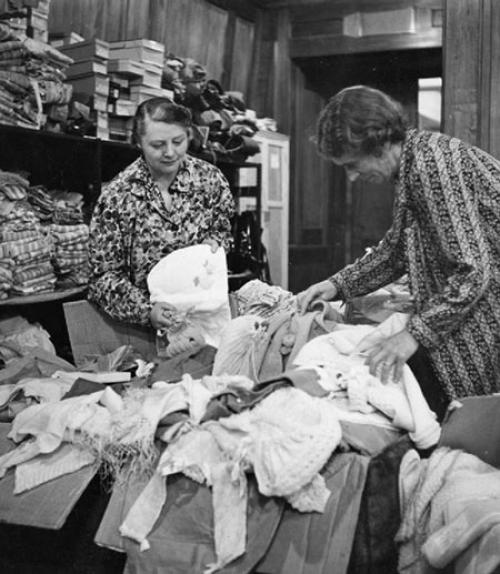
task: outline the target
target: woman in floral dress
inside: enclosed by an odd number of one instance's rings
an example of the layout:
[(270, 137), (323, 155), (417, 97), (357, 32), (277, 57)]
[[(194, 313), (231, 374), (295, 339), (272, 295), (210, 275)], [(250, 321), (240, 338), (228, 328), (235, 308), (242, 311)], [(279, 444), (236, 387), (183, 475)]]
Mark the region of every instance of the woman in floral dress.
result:
[(168, 327), (172, 319), (172, 309), (161, 303), (150, 304), (147, 282), (148, 273), (160, 259), (177, 249), (201, 243), (228, 248), (231, 241), (231, 218), (233, 214), (233, 201), (227, 180), (217, 167), (187, 154), (191, 133), (191, 114), (189, 110), (164, 98), (153, 98), (139, 105), (134, 119), (133, 140), (141, 151), (141, 156), (121, 172), (105, 187), (96, 204), (90, 227), (90, 280), (88, 297), (116, 320), (160, 329)]

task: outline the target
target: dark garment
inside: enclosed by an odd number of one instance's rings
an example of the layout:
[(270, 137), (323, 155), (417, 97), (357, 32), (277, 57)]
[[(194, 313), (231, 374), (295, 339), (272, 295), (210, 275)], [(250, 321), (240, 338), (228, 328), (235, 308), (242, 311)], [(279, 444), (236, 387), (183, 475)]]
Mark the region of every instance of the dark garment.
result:
[(194, 351), (190, 350), (181, 353), (170, 359), (159, 362), (155, 368), (150, 378), (150, 382), (163, 381), (169, 383), (179, 382), (184, 374), (190, 374), (195, 380), (211, 374), (216, 351), (214, 347), (208, 345)]
[[(147, 536), (151, 547), (148, 551), (140, 552), (138, 544), (130, 540), (119, 536), (118, 527), (140, 492), (141, 486), (128, 484), (114, 489), (111, 500), (96, 537), (97, 544), (110, 548), (126, 550), (128, 556), (125, 574), (189, 574), (202, 573), (208, 564), (215, 562), (213, 530), (213, 513), (211, 488), (201, 485), (182, 475), (175, 475), (168, 478), (168, 497), (153, 531)], [(222, 574), (244, 574), (252, 572), (255, 566), (262, 558), (273, 538), (281, 518), (284, 506), (284, 499), (265, 497), (258, 492), (255, 480), (249, 475), (248, 507), (247, 512), (247, 538), (245, 554), (218, 572)]]
[(435, 373), (431, 362), (424, 348), (420, 346), (417, 351), (407, 362), (418, 382), (424, 396), (430, 408), (436, 415), (439, 422), (443, 420), (450, 401), (446, 394)]
[(301, 513), (287, 505), (275, 537), (264, 559), (258, 565), (256, 571), (260, 574), (345, 574), (348, 567), (362, 494), (365, 482), (369, 458), (353, 453), (335, 453), (322, 471), (327, 487), (332, 491), (324, 513)]
[(365, 488), (363, 494), (349, 568), (349, 574), (397, 574), (397, 566), (398, 552), (394, 539), (400, 525), (399, 486), (399, 467), (404, 454), (413, 447), (408, 435), (405, 435), (370, 460)]

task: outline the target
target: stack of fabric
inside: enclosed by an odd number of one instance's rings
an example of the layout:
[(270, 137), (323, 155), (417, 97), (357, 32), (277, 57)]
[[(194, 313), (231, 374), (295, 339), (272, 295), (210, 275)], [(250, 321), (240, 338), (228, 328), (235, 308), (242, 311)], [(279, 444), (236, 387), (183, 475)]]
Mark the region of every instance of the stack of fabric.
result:
[(41, 127), (43, 112), (47, 111), (46, 107), (52, 104), (68, 104), (72, 94), (72, 86), (64, 83), (66, 69), (73, 61), (50, 45), (31, 38), (26, 38), (15, 32), (6, 24), (0, 22), (0, 119), (1, 123), (36, 129)]
[(259, 145), (252, 137), (258, 130), (255, 113), (247, 108), (241, 92), (226, 92), (216, 80), (208, 79), (206, 69), (192, 58), (178, 58), (169, 54), (165, 61), (162, 78), (162, 87), (173, 92), (175, 101), (191, 109), (195, 125), (194, 136), (191, 141), (191, 151), (210, 161), (225, 159), (243, 161), (259, 152)]
[(87, 225), (82, 223), (77, 225), (71, 225), (51, 224), (50, 231), (54, 248), (53, 262), (57, 276), (58, 286), (65, 287), (84, 285), (88, 282), (88, 245), (89, 229)]
[(54, 223), (65, 225), (75, 225), (82, 224), (84, 220), (83, 213), (83, 197), (80, 193), (58, 190), (52, 190), (51, 192), (54, 202), (54, 214), (53, 219)]
[(64, 225), (80, 224), (83, 223), (83, 197), (80, 193), (57, 190), (48, 190), (43, 184), (29, 187), (28, 196), (28, 200), (38, 216), (43, 223), (56, 223)]
[(4, 299), (11, 293), (21, 295), (26, 295), (54, 290), (55, 277), (50, 260), (50, 241), (43, 232), (39, 219), (30, 206), (26, 201), (26, 194), (29, 184), (25, 178), (17, 174), (8, 172), (0, 172), (0, 298)]
[(28, 188), (28, 200), (45, 227), (53, 245), (52, 261), (56, 274), (58, 287), (72, 287), (86, 284), (88, 280), (88, 226), (83, 223), (83, 197), (79, 193), (56, 190), (47, 190), (42, 184)]
[(42, 185), (38, 185), (29, 187), (28, 197), (27, 198), (34, 211), (42, 223), (50, 223), (53, 221), (54, 205), (53, 199), (47, 189)]

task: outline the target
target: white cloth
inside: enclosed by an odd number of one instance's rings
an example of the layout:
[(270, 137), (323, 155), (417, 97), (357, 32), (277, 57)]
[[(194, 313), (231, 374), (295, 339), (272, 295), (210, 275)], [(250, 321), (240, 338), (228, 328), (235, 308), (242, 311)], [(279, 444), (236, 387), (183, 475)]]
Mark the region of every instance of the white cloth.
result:
[[(160, 459), (155, 474), (131, 508), (120, 528), (121, 534), (137, 541), (143, 551), (149, 547), (147, 536), (152, 530), (167, 496), (166, 482), (163, 477), (180, 472), (199, 482), (205, 482), (213, 488), (213, 496), (216, 563), (208, 567), (206, 574), (221, 568), (241, 555), (245, 551), (247, 495), (246, 471), (254, 470), (260, 492), (268, 496), (284, 496), (299, 511), (324, 511), (330, 492), (319, 472), (340, 442), (341, 428), (335, 414), (335, 408), (328, 399), (313, 397), (296, 388), (288, 387), (273, 392), (250, 410), (214, 421), (209, 421), (182, 434), (166, 448)], [(249, 384), (245, 378), (237, 377), (235, 381), (243, 386)], [(213, 378), (206, 382), (214, 383)]]
[(87, 450), (78, 446), (64, 443), (53, 453), (38, 456), (35, 458), (17, 465), (15, 472), (15, 486), (14, 493), (17, 494), (33, 488), (48, 481), (56, 478), (76, 471), (95, 462), (97, 456)]
[(414, 376), (409, 367), (405, 365), (402, 380), (384, 385), (379, 378), (370, 374), (365, 362), (365, 358), (359, 345), (362, 340), (369, 346), (385, 338), (402, 330), (406, 324), (408, 316), (400, 313), (395, 313), (385, 321), (376, 327), (368, 325), (356, 325), (338, 324), (331, 333), (314, 338), (301, 348), (293, 362), (294, 366), (302, 368), (317, 368), (321, 376), (320, 383), (324, 388), (334, 393), (344, 389), (348, 392), (350, 405), (355, 407), (361, 412), (371, 413), (376, 409), (388, 417), (394, 426), (409, 431), (410, 436), (419, 448), (428, 448), (438, 443), (441, 430), (435, 415), (430, 409)]
[(231, 317), (228, 293), (228, 285), (226, 255), (221, 247), (214, 253), (209, 245), (196, 245), (174, 251), (159, 261), (150, 272), (147, 279), (151, 302), (162, 302), (170, 304), (181, 313), (185, 313), (187, 322), (195, 326), (202, 334), (207, 344), (218, 347), (220, 339), (220, 333)]

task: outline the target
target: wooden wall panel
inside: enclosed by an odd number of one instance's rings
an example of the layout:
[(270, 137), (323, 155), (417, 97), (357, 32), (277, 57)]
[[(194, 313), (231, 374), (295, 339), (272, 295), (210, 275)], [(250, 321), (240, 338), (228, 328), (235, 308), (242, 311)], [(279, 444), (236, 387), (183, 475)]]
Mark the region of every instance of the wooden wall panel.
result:
[(235, 26), (232, 47), (226, 46), (226, 49), (232, 49), (232, 55), (229, 73), (229, 80), (226, 85), (227, 89), (240, 91), (244, 94), (246, 99), (249, 90), (251, 70), (253, 62), (254, 46), (254, 38), (255, 26), (252, 22), (236, 17), (235, 20)]
[[(86, 38), (97, 37), (110, 41), (144, 38), (152, 39), (164, 43), (167, 50), (180, 57), (189, 57), (196, 60), (207, 68), (209, 76), (220, 81), (223, 71), (228, 11), (204, 0), (52, 0), (49, 21), (49, 31), (76, 32)], [(248, 82), (242, 75), (250, 74), (253, 46), (240, 52), (235, 82), (240, 86)], [(239, 48), (253, 41), (253, 23), (245, 20), (238, 23), (240, 35), (236, 40)]]
[(495, 0), (446, 0), (444, 72), (444, 131), (479, 146), (500, 158), (500, 107), (498, 95), (500, 88), (500, 37), (498, 33), (500, 26), (500, 4)]

